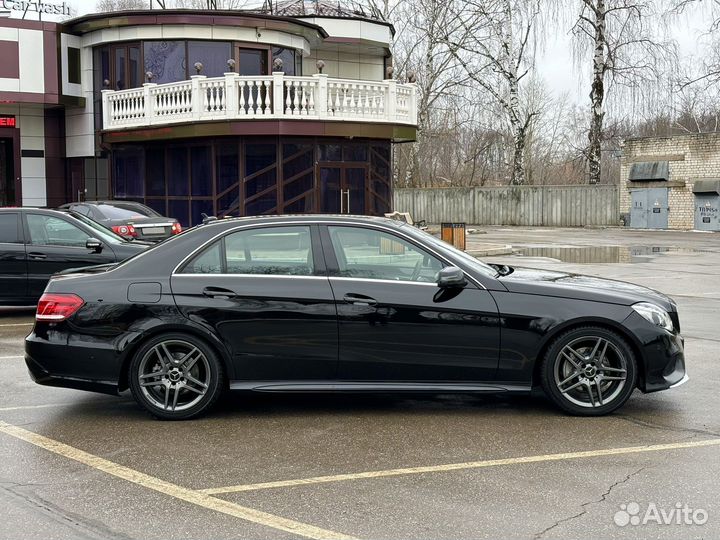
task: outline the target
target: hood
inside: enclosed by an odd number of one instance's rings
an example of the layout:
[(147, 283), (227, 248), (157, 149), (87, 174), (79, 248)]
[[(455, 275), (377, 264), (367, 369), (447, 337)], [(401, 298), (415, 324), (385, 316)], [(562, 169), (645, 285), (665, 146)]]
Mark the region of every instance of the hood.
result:
[(661, 307), (667, 311), (676, 311), (676, 305), (674, 301), (664, 294), (649, 288), (625, 282), (584, 275), (547, 270), (524, 268), (514, 268), (511, 274), (497, 278), (511, 291), (519, 293), (561, 297), (626, 305), (630, 305), (640, 302), (651, 302)]

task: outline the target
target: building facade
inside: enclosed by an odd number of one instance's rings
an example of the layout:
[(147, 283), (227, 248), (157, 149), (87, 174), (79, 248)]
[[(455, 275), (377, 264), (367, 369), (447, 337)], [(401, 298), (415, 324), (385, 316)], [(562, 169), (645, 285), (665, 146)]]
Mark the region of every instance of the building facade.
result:
[(669, 137), (648, 137), (628, 139), (624, 142), (621, 166), (620, 207), (628, 224), (636, 228), (676, 229), (694, 229), (720, 232), (720, 133), (702, 133)]
[(160, 10), (94, 14), (57, 24), (7, 19), (0, 22), (0, 53), (9, 63), (0, 64), (0, 141), (1, 205), (55, 206), (68, 201), (112, 198), (140, 201), (188, 226), (198, 222), (202, 213), (216, 215), (323, 212), (380, 215), (392, 209), (392, 144), (414, 140), (416, 128), (416, 85), (393, 80), (389, 47), (393, 31), (390, 23), (338, 10), (327, 12), (292, 12)]

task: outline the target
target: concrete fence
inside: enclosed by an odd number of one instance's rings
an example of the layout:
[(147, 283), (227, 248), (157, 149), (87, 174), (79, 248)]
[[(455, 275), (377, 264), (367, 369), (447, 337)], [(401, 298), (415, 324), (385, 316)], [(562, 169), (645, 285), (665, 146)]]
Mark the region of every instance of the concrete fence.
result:
[(415, 220), (423, 219), (430, 223), (449, 221), (465, 222), (469, 224), (491, 225), (549, 226), (566, 227), (591, 225), (598, 226), (619, 225), (619, 191), (617, 186), (598, 186), (583, 185), (579, 186), (539, 186), (418, 189), (414, 188), (394, 189), (394, 210), (399, 211), (409, 211)]

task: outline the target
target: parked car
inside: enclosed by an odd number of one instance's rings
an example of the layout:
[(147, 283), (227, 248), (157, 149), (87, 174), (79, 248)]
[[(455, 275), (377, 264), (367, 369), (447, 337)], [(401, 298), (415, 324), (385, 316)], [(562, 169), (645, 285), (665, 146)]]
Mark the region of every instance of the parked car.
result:
[(60, 209), (68, 209), (86, 216), (103, 225), (117, 234), (126, 238), (133, 238), (153, 242), (158, 242), (181, 232), (182, 228), (181, 224), (173, 218), (166, 218), (148, 206), (132, 201), (87, 201), (64, 204)]
[(485, 264), (413, 226), (388, 219), (336, 216), (279, 216), (209, 221), (101, 273), (79, 273), (52, 278), (39, 304), (34, 329), (26, 339), (26, 361), (33, 378), (41, 384), (116, 393), (129, 387), (138, 403), (159, 418), (186, 419), (207, 411), (225, 389), (270, 392), (436, 392), (527, 393), (539, 385), (556, 405), (571, 414), (593, 416), (609, 413), (624, 404), (636, 387), (647, 393), (679, 385), (687, 379), (676, 303), (661, 293), (632, 284), (572, 274)]
[(0, 305), (24, 305), (36, 303), (52, 274), (71, 268), (99, 265), (121, 261), (146, 249), (151, 244), (140, 242), (130, 242), (88, 218), (72, 212), (33, 208), (0, 208)]

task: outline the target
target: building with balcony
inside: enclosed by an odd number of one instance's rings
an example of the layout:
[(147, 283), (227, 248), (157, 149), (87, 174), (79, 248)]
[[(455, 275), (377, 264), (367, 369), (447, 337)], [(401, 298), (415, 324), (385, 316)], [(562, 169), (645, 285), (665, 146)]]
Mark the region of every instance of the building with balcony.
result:
[(392, 61), (389, 49), (393, 28), (385, 21), (337, 8), (320, 9), (323, 4), (292, 1), (274, 12), (236, 11), (154, 10), (91, 14), (58, 24), (10, 19), (0, 20), (0, 175), (0, 205), (55, 206), (68, 201), (112, 198), (139, 201), (190, 226), (198, 222), (202, 213), (220, 215), (323, 212), (380, 215), (392, 209), (392, 144), (414, 140), (416, 128), (416, 85), (388, 78)]

